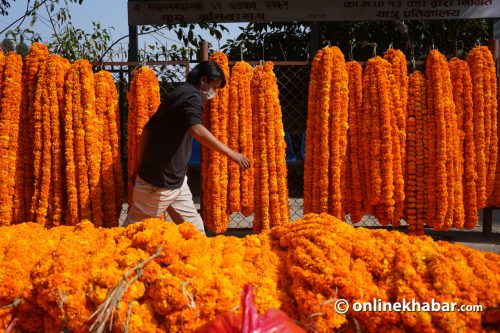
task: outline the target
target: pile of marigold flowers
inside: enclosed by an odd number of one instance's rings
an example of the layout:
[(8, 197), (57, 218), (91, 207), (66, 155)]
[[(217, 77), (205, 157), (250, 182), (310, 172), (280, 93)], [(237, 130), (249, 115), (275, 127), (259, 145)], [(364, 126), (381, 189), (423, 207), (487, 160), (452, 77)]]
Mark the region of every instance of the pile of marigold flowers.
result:
[[(245, 284), (253, 283), (257, 309), (262, 313), (273, 308), (280, 308), (309, 332), (330, 332), (351, 331), (384, 332), (396, 329), (409, 332), (436, 331), (493, 331), (500, 323), (500, 255), (442, 242), (436, 242), (425, 236), (413, 236), (382, 230), (356, 229), (329, 215), (310, 214), (296, 222), (288, 222), (263, 233), (240, 238), (221, 236), (209, 238), (199, 234), (189, 222), (178, 225), (154, 219), (144, 221), (125, 228), (99, 228), (87, 220), (75, 226), (61, 226), (47, 229), (40, 225), (29, 223), (0, 228), (3, 237), (0, 241), (0, 329), (12, 328), (17, 331), (33, 332), (90, 331), (100, 313), (95, 311), (107, 300), (115, 302), (104, 323), (115, 331), (144, 332), (192, 332), (218, 315), (238, 310), (240, 291)], [(417, 302), (455, 302), (459, 305), (482, 304), (482, 312), (353, 312), (339, 314), (334, 311), (334, 303), (338, 298), (352, 302), (368, 302), (378, 299), (382, 302), (400, 302), (413, 299)], [(111, 298), (110, 293), (121, 288), (123, 294)]]
[[(440, 231), (452, 228), (473, 228), (478, 222), (478, 209), (498, 204), (498, 126), (497, 79), (495, 75), (495, 64), (488, 47), (480, 46), (470, 50), (466, 60), (454, 58), (449, 61), (438, 50), (432, 50), (427, 56), (425, 74), (416, 70), (408, 76), (406, 58), (400, 50), (389, 49), (383, 57), (369, 59), (364, 68), (357, 62), (344, 63), (344, 58), (337, 48), (327, 47), (319, 51), (313, 61), (310, 79), (304, 172), (304, 211), (316, 213), (327, 212), (339, 218), (349, 214), (352, 222), (357, 223), (367, 214), (375, 216), (382, 225), (398, 226), (403, 218), (413, 233), (423, 234), (425, 224)], [(347, 72), (347, 79), (343, 76), (332, 79), (336, 72)], [(336, 114), (342, 119), (340, 129), (336, 123)], [(336, 85), (348, 90), (335, 90)], [(337, 103), (339, 96), (345, 104)]]
[(0, 148), (4, 157), (0, 172), (2, 179), (0, 194), (0, 213), (2, 225), (32, 221), (49, 227), (64, 224), (73, 225), (83, 219), (90, 219), (98, 226), (118, 226), (118, 217), (123, 201), (122, 174), (120, 159), (118, 97), (112, 77), (108, 72), (102, 71), (94, 74), (90, 63), (85, 60), (79, 60), (71, 64), (65, 59), (49, 53), (47, 47), (34, 42), (24, 64), (20, 56), (14, 53), (0, 54)]
[(203, 123), (221, 142), (248, 157), (254, 167), (242, 172), (237, 164), (230, 161), (223, 155), (207, 149), (202, 149), (202, 186), (203, 218), (206, 226), (218, 234), (227, 230), (230, 214), (240, 212), (246, 217), (254, 213), (253, 228), (254, 232), (258, 233), (280, 223), (288, 222), (289, 214), (287, 178), (287, 168), (285, 158), (286, 144), (284, 140), (284, 131), (277, 82), (271, 61), (253, 68), (247, 63), (242, 61), (235, 63), (230, 72), (227, 56), (223, 53), (217, 52), (211, 56), (211, 60), (219, 64), (224, 72), (227, 83), (207, 105), (203, 115)]

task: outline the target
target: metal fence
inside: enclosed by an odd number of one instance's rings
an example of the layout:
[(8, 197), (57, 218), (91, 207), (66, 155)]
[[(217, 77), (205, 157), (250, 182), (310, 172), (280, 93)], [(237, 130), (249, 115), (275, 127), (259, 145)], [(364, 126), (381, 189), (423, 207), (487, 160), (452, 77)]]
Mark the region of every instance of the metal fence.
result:
[[(303, 141), (305, 137), (307, 110), (307, 105), (310, 65), (305, 62), (276, 62), (274, 69), (278, 82), (284, 127), (286, 135), (290, 217), (292, 221), (303, 217), (303, 190), (304, 156)], [(181, 62), (148, 62), (147, 65), (155, 71), (160, 83), (160, 90), (162, 98), (174, 89), (179, 83), (184, 82), (189, 69), (194, 67), (197, 63)], [(127, 114), (126, 95), (128, 84), (129, 71), (133, 69), (126, 63), (103, 63), (100, 67), (111, 72), (115, 77), (120, 94), (121, 124), (122, 133), (126, 133)], [(198, 209), (200, 204), (201, 182), (199, 165), (190, 165), (188, 172), (189, 184)], [(229, 229), (252, 229), (253, 216), (245, 217), (241, 214), (236, 213), (231, 215), (229, 223)], [(357, 226), (371, 227), (380, 226), (375, 217), (366, 215)], [(124, 167), (126, 164), (126, 135), (122, 135), (122, 154)], [(123, 220), (126, 214), (126, 206), (122, 213), (121, 219)], [(350, 223), (349, 215), (345, 219)], [(249, 62), (254, 65), (259, 62)], [(406, 223), (402, 221), (402, 227)], [(482, 219), (482, 212), (479, 213)]]

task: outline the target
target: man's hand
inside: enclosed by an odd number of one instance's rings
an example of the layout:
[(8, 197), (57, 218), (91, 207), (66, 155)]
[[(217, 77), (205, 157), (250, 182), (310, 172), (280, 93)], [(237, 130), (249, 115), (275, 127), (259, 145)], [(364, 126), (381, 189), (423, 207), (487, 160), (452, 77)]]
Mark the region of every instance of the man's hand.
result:
[(243, 170), (245, 170), (251, 167), (251, 164), (247, 157), (244, 155), (235, 151), (232, 151), (228, 156), (231, 160), (238, 164)]

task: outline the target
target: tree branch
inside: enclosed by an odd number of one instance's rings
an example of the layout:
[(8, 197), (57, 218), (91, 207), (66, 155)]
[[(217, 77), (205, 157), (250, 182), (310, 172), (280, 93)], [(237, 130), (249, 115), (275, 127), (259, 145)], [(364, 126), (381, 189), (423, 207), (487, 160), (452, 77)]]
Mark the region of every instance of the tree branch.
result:
[(34, 6), (31, 10), (27, 11), (26, 12), (25, 14), (13, 22), (0, 32), (0, 36), (2, 34), (19, 21), (22, 20), (23, 20), (37, 9), (48, 1), (49, 0), (43, 0), (41, 3), (36, 6)]

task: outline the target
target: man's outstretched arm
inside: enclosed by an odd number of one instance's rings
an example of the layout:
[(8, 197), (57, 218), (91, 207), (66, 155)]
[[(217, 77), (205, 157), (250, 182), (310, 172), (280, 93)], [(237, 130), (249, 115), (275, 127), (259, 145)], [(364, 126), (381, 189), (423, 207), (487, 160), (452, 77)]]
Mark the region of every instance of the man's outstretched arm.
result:
[(251, 167), (250, 162), (246, 156), (231, 149), (226, 145), (221, 142), (205, 127), (203, 125), (197, 124), (190, 127), (190, 132), (193, 137), (197, 140), (204, 146), (210, 149), (218, 152), (225, 155), (240, 166), (244, 170), (245, 170)]

